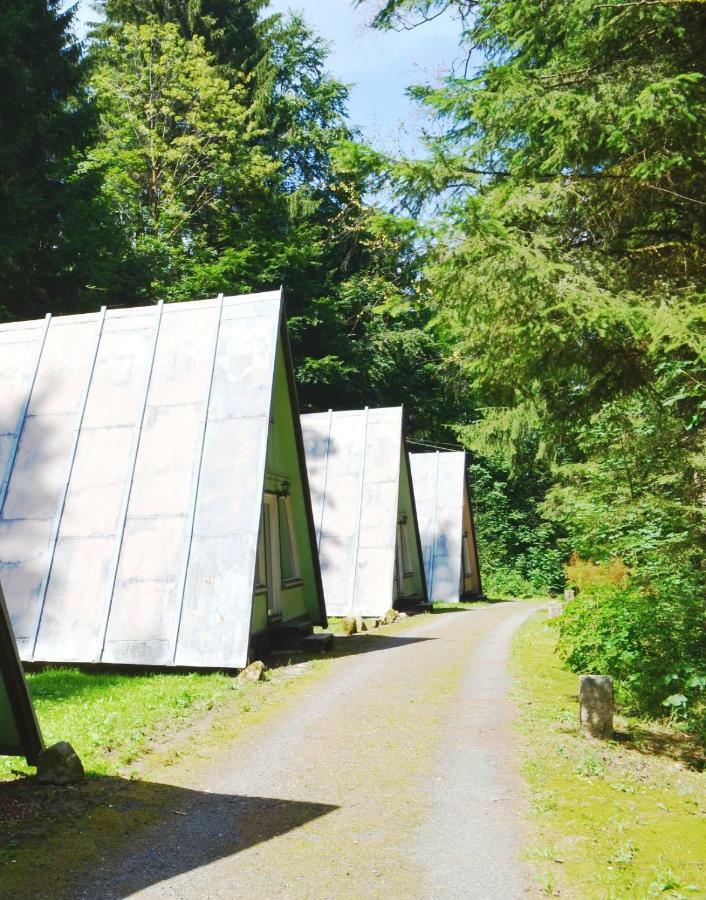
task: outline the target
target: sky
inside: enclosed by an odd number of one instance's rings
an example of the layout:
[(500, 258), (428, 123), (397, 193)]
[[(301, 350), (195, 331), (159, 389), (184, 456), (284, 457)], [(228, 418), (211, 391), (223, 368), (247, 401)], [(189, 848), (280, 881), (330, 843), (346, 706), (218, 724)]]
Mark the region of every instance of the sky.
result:
[[(330, 46), (329, 68), (333, 75), (351, 87), (349, 108), (351, 123), (360, 128), (366, 140), (379, 149), (392, 153), (402, 152), (417, 155), (421, 152), (420, 136), (425, 123), (425, 113), (404, 95), (408, 85), (438, 81), (458, 57), (458, 24), (449, 17), (441, 17), (409, 32), (377, 32), (367, 27), (375, 6), (374, 0), (359, 8), (354, 8), (350, 0), (271, 0), (270, 10), (274, 12), (296, 11), (301, 13)], [(95, 17), (88, 0), (79, 0), (78, 34), (85, 33), (85, 23)]]

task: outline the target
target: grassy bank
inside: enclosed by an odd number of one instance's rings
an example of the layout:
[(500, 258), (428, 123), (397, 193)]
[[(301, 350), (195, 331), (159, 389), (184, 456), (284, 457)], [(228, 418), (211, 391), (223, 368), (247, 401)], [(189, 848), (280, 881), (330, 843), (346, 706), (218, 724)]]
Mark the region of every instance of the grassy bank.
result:
[[(167, 726), (171, 730), (228, 697), (233, 680), (220, 673), (204, 674), (162, 674), (146, 675), (96, 674), (69, 668), (63, 668), (28, 674), (28, 684), (45, 740), (48, 745), (60, 740), (67, 740), (73, 745), (83, 762), (87, 772), (94, 775), (112, 775), (141, 755)], [(0, 780), (31, 771), (21, 759), (0, 757)]]
[(577, 676), (564, 670), (555, 655), (556, 629), (547, 623), (545, 613), (539, 613), (526, 624), (516, 639), (513, 655), (514, 672), (519, 681), (517, 696), (521, 711), (520, 727), (525, 777), (530, 788), (535, 828), (531, 856), (538, 869), (541, 889), (546, 895), (605, 900), (658, 897), (688, 897), (706, 894), (706, 790), (703, 755), (681, 735), (644, 723), (616, 718), (617, 741), (592, 743), (578, 736)]

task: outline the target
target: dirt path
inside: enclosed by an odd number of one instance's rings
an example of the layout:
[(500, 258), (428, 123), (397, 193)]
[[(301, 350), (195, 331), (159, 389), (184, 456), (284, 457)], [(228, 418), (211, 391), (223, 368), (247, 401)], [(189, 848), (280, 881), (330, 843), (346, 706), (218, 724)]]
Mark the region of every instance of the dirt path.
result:
[(216, 758), (179, 763), (158, 775), (174, 792), (174, 805), (166, 819), (129, 839), (125, 848), (103, 862), (77, 896), (94, 900), (133, 896), (143, 898), (316, 898), (515, 898), (529, 892), (529, 877), (519, 856), (524, 799), (512, 756), (512, 705), (508, 699), (507, 653), (513, 633), (534, 608), (528, 604), (507, 604), (437, 615), (379, 640), (382, 649), (336, 658), (323, 676), (315, 678), (278, 713), (248, 727), (240, 738), (220, 745)]

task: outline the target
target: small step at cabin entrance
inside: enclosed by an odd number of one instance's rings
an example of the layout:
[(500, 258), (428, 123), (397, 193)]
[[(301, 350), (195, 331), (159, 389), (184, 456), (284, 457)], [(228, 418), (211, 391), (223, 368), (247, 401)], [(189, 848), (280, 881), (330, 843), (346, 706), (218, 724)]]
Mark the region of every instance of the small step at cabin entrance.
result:
[(314, 633), (312, 621), (306, 615), (274, 625), (270, 630), (270, 648), (274, 651), (305, 652), (311, 653), (324, 652), (332, 646), (334, 636), (330, 633)]

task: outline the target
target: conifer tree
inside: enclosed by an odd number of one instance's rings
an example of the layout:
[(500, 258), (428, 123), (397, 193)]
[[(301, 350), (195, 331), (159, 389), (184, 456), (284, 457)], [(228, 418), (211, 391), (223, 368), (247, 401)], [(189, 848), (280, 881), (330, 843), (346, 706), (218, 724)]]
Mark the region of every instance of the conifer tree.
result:
[(262, 42), (260, 36), (262, 29), (261, 14), (270, 0), (99, 0), (98, 8), (102, 11), (108, 28), (126, 23), (142, 25), (152, 19), (162, 24), (177, 24), (185, 40), (195, 37), (203, 37), (206, 49), (218, 63), (240, 73), (254, 69), (262, 54)]
[(82, 175), (79, 168), (80, 154), (91, 138), (92, 115), (85, 88), (85, 67), (80, 48), (71, 31), (72, 9), (64, 10), (60, 0), (14, 0), (0, 5), (0, 33), (3, 42), (0, 57), (0, 266), (0, 316), (20, 318), (38, 315), (53, 309), (66, 309), (82, 303), (90, 254), (82, 230), (80, 210), (89, 207), (96, 188), (95, 180)]

